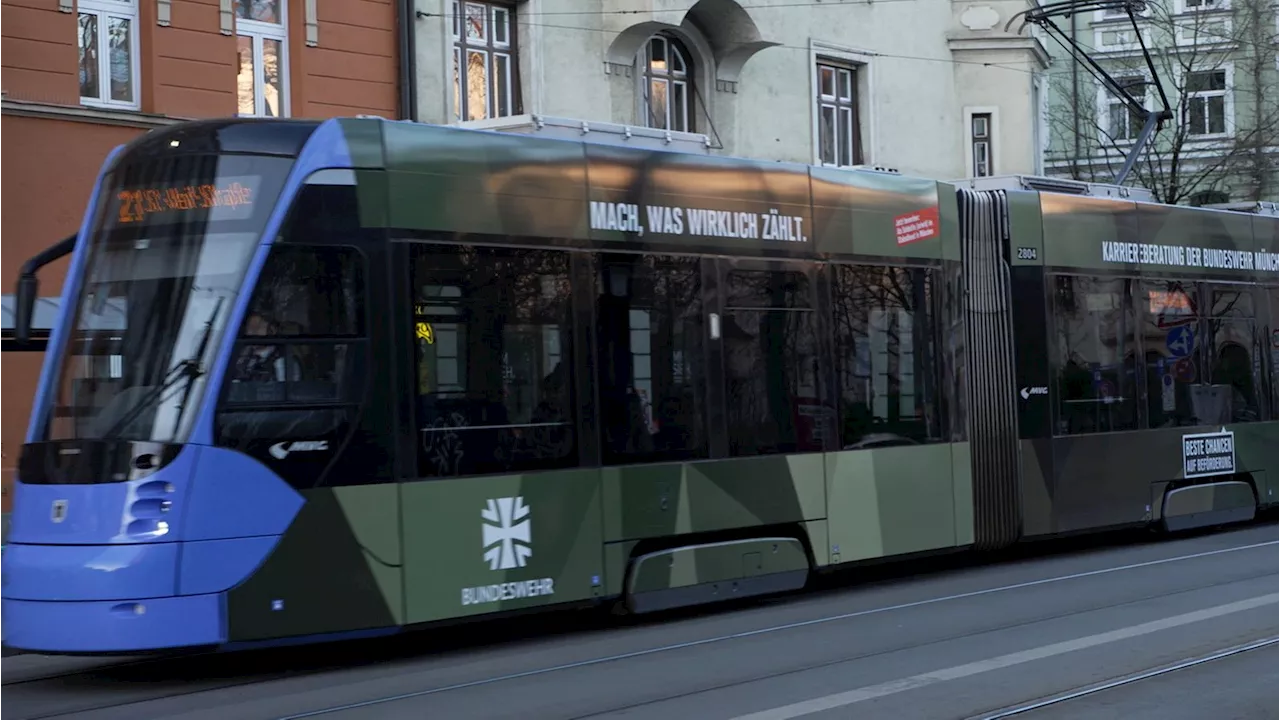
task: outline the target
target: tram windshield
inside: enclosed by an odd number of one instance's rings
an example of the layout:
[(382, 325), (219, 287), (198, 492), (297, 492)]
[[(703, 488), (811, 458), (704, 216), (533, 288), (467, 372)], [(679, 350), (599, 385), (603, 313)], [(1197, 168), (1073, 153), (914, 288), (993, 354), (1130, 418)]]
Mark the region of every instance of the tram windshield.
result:
[(220, 340), (263, 231), (293, 160), (243, 155), (188, 155), (121, 164), (106, 180), (94, 222), (80, 291), (72, 317), (46, 428), (47, 440), (88, 439), (183, 442), (194, 421)]

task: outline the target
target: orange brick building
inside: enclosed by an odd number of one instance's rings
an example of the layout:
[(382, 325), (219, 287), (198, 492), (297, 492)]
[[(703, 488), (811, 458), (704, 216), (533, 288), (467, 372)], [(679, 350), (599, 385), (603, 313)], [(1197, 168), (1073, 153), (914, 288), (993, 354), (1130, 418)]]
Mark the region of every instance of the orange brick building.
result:
[[(3, 213), (4, 352), (0, 355), (3, 509), (8, 514), (13, 475), (44, 353), (38, 343), (23, 351), (12, 344), (12, 288), (25, 259), (77, 230), (95, 177), (109, 149), (151, 129), (185, 119), (242, 115), (323, 118), (361, 114), (400, 117), (399, 44), (405, 2), (389, 0), (1, 0), (2, 69)], [(65, 259), (40, 271), (41, 295), (33, 323), (37, 335), (50, 326), (67, 265)]]

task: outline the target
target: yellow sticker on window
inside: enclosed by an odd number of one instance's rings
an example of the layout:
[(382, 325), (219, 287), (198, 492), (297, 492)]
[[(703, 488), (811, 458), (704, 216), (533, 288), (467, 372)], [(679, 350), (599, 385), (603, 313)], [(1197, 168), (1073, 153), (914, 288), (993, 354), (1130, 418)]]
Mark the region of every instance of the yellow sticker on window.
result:
[(426, 322), (416, 322), (416, 337), (430, 344), (434, 344), (434, 332), (432, 326)]

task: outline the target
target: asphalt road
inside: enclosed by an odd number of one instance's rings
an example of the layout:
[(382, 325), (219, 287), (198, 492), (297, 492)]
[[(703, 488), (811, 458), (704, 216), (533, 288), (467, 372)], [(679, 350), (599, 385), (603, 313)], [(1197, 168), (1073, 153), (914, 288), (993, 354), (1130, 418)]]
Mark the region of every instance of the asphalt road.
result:
[(928, 572), (912, 566), (904, 576), (833, 587), (754, 604), (631, 621), (549, 615), (362, 644), (149, 662), (21, 656), (2, 659), (5, 720), (52, 717), (204, 720), (438, 718), (593, 718), (766, 720), (852, 718), (973, 718), (1275, 718), (1278, 714), (1277, 526), (1270, 524), (1162, 542), (1103, 546), (1004, 563)]

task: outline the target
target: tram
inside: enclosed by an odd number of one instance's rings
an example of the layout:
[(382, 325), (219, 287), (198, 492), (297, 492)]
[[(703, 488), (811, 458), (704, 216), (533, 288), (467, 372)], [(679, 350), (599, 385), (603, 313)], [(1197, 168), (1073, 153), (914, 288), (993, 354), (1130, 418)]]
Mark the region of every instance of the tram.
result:
[(47, 654), (129, 653), (339, 639), (546, 607), (614, 603), (635, 614), (804, 588), (812, 574), (867, 561), (957, 550), (986, 551), (1033, 539), (1130, 526), (1173, 530), (1246, 521), (1277, 501), (1277, 217), (1263, 214), (1158, 205), (1128, 189), (1013, 177), (946, 183), (889, 173), (763, 162), (363, 118), (316, 121), (243, 119), (189, 122), (151, 131), (110, 154), (97, 178), (80, 232), (26, 263), (16, 291), (16, 337), (29, 338), (40, 266), (72, 256), (19, 463), (10, 533), (3, 560), (4, 644)]

